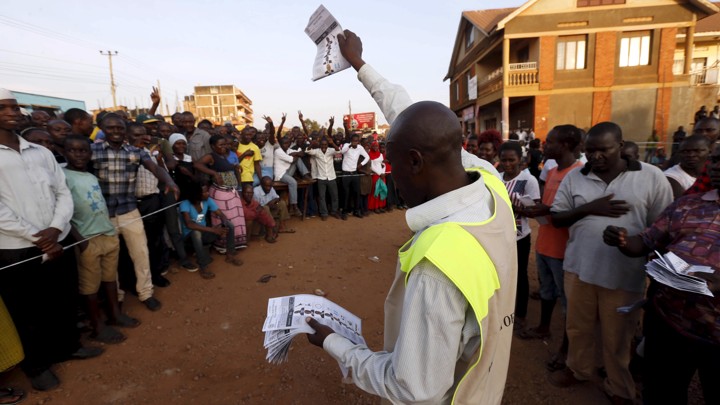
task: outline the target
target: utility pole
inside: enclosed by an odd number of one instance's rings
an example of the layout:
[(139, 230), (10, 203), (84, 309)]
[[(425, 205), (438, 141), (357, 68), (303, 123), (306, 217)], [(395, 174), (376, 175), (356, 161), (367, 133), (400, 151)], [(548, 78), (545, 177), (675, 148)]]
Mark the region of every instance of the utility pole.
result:
[[(157, 81), (157, 86), (158, 90), (161, 100), (163, 100), (163, 98), (160, 83), (159, 78)], [(167, 101), (165, 104), (165, 116), (169, 116)], [(160, 110), (162, 109), (162, 105), (158, 107), (158, 113), (162, 113)]]
[(101, 49), (100, 54), (104, 56), (107, 55), (109, 59), (109, 65), (111, 85), (111, 91), (113, 99), (113, 108), (117, 110), (116, 93), (116, 85), (114, 79), (113, 69), (112, 64), (112, 57), (117, 55), (119, 53), (116, 51), (110, 51), (108, 50), (105, 54)]

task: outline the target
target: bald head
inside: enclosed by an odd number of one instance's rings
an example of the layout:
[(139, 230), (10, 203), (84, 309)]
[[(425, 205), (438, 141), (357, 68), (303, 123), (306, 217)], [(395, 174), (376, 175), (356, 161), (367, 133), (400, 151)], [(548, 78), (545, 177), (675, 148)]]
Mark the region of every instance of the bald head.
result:
[(387, 139), (386, 156), (393, 168), (393, 178), (401, 194), (410, 207), (417, 206), (438, 196), (468, 184), (468, 178), (461, 164), (462, 133), (458, 118), (453, 111), (440, 103), (429, 101), (423, 101), (411, 105), (400, 114), (393, 123)]
[(395, 143), (397, 147), (417, 150), (430, 158), (431, 162), (460, 162), (460, 150), (462, 146), (462, 130), (458, 118), (454, 112), (442, 104), (432, 101), (421, 101), (410, 106), (401, 113), (394, 122), (387, 139), (387, 143)]

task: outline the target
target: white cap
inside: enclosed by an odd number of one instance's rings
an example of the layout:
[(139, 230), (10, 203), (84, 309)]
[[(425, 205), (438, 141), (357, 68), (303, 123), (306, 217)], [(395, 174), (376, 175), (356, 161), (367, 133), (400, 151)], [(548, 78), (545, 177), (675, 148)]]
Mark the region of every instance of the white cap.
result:
[(6, 89), (2, 88), (0, 88), (0, 100), (13, 99), (15, 99), (16, 98), (13, 93)]

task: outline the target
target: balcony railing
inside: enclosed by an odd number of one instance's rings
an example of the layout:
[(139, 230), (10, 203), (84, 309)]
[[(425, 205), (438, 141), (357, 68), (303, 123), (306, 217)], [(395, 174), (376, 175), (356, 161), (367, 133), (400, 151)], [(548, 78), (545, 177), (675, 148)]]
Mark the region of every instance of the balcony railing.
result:
[(525, 62), (523, 63), (517, 63), (509, 64), (508, 67), (509, 73), (507, 86), (512, 87), (534, 85), (538, 83), (538, 75), (537, 62)]

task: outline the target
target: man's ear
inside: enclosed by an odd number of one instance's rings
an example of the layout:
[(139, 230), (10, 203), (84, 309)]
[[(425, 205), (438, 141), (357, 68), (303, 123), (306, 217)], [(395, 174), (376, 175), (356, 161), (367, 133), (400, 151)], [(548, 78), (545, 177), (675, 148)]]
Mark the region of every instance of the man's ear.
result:
[(415, 149), (410, 149), (408, 153), (409, 157), (409, 161), (411, 169), (411, 173), (414, 175), (418, 175), (422, 172), (424, 165), (424, 160), (421, 152)]

